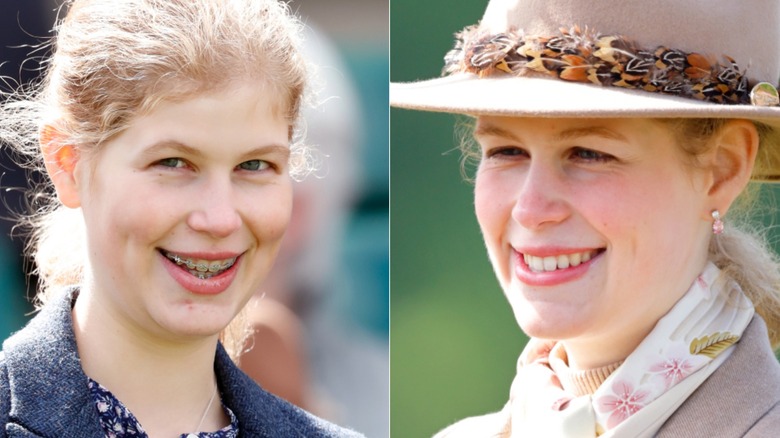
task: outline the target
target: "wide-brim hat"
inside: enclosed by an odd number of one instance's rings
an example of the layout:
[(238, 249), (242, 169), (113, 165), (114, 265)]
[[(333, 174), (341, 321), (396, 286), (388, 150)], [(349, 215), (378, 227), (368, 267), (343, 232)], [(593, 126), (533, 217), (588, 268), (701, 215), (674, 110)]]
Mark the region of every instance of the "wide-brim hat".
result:
[[(481, 21), (456, 34), (455, 48), (445, 55), (444, 77), (410, 83), (391, 83), (390, 102), (394, 107), (437, 112), (524, 117), (570, 117), (735, 118), (755, 120), (772, 128), (767, 144), (780, 144), (780, 101), (775, 87), (780, 77), (780, 1), (771, 0), (623, 0), (614, 2), (571, 0), (491, 0)], [(780, 161), (762, 153), (771, 163), (763, 163), (764, 173), (757, 179), (780, 180)]]

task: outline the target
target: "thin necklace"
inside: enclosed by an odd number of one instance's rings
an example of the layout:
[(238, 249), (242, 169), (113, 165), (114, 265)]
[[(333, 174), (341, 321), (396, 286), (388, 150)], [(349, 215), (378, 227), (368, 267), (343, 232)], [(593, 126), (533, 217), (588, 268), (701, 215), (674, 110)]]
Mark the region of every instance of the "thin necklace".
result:
[(198, 438), (197, 432), (199, 432), (202, 424), (203, 423), (208, 412), (213, 402), (217, 392), (217, 386), (215, 382), (214, 390), (204, 411), (196, 428), (195, 429), (196, 433), (191, 433), (187, 435), (187, 438)]

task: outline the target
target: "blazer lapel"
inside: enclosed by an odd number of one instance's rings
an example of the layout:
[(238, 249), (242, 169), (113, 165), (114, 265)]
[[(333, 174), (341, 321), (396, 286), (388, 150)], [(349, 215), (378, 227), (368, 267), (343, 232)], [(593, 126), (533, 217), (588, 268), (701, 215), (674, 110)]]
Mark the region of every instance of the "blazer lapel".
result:
[[(288, 437), (293, 438), (328, 437), (337, 435), (324, 432), (327, 427), (335, 428), (335, 426), (326, 426), (323, 421), (294, 406), (259, 387), (255, 382), (238, 368), (230, 358), (220, 343), (217, 349), (215, 368), (224, 403), (232, 410), (238, 419), (241, 437), (263, 438)], [(351, 434), (342, 436), (359, 436)]]
[(103, 437), (103, 432), (89, 394), (86, 376), (82, 370), (72, 326), (71, 307), (76, 293), (76, 289), (69, 289), (48, 306), (21, 331), (7, 340), (3, 346), (8, 371), (11, 400), (9, 423), (5, 426), (9, 437), (41, 436), (46, 437), (78, 436), (83, 437)]
[[(215, 364), (215, 369), (223, 399), (223, 403), (231, 409), (237, 417), (241, 436), (261, 438), (286, 435), (277, 435), (273, 432), (278, 432), (274, 423), (280, 421), (286, 424), (287, 418), (278, 418), (279, 414), (273, 409), (276, 404), (274, 397), (264, 391), (235, 365), (220, 343), (217, 349)], [(298, 436), (296, 433), (288, 436)]]
[(766, 325), (759, 316), (754, 316), (732, 354), (688, 399), (667, 421), (658, 432), (657, 437), (705, 436), (720, 437), (741, 437), (774, 406), (780, 403), (780, 366), (769, 345)]

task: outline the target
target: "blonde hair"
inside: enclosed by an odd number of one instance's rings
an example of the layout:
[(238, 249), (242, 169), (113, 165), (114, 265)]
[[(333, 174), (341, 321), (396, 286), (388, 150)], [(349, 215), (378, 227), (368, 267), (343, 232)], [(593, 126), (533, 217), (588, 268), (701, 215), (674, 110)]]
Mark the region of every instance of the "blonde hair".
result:
[[(760, 206), (759, 197), (760, 183), (752, 183), (733, 204), (725, 220), (729, 222), (727, 232), (711, 237), (709, 248), (709, 258), (724, 274), (737, 282), (755, 306), (757, 312), (766, 322), (770, 341), (774, 349), (780, 348), (780, 261), (777, 255), (769, 246), (769, 229), (756, 223), (755, 218), (759, 213), (772, 214), (776, 213), (776, 208), (771, 205)], [(673, 130), (680, 146), (685, 153), (694, 158), (705, 152), (711, 145), (709, 140), (727, 123), (728, 119), (659, 119)], [(780, 143), (772, 128), (759, 122), (754, 122), (759, 135), (759, 151), (753, 173), (759, 179), (764, 175), (771, 175), (780, 152)]]
[[(0, 109), (0, 139), (15, 149), (24, 166), (44, 174), (38, 133), (46, 123), (55, 123), (64, 144), (75, 145), (83, 155), (93, 154), (106, 142), (127, 128), (135, 118), (149, 112), (161, 101), (174, 101), (226, 87), (236, 80), (254, 81), (281, 98), (286, 107), (279, 108), (291, 123), (291, 138), (296, 129), (308, 79), (308, 67), (300, 53), (302, 25), (290, 12), (286, 4), (276, 0), (72, 0), (65, 3), (70, 10), (55, 28), (56, 36), (51, 42), (53, 50), (44, 79), (9, 97)], [(65, 208), (54, 198), (50, 180), (46, 180), (43, 187), (36, 190), (31, 207), (33, 214), (24, 220), (32, 232), (27, 247), (36, 262), (41, 285), (38, 297), (42, 306), (62, 286), (81, 282), (86, 266), (84, 223), (80, 211)], [(239, 317), (223, 332), (222, 340), (233, 357), (238, 357), (245, 335), (244, 325)], [(293, 138), (293, 153), (290, 164), (292, 173), (306, 172), (306, 150)]]

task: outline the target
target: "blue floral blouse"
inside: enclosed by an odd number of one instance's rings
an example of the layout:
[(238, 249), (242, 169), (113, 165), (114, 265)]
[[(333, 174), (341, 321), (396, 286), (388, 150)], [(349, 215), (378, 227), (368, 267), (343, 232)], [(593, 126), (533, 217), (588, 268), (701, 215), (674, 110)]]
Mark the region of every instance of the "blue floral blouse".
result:
[[(121, 438), (125, 437), (148, 438), (147, 434), (133, 414), (106, 388), (89, 377), (89, 385), (90, 393), (97, 409), (101, 424), (107, 438)], [(231, 410), (223, 405), (224, 410), (229, 416), (231, 424), (215, 432), (203, 432), (196, 434), (181, 434), (180, 438), (186, 438), (194, 436), (201, 438), (237, 438), (239, 429), (237, 419)]]

